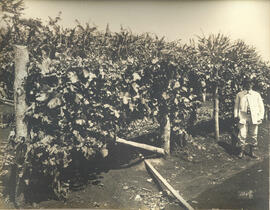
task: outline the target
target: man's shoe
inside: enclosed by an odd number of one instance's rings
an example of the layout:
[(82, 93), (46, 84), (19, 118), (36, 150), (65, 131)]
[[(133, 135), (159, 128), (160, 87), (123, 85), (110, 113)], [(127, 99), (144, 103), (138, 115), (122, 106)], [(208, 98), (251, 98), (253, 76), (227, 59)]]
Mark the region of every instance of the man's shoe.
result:
[(239, 149), (239, 152), (237, 156), (238, 158), (242, 159), (244, 155), (245, 147), (243, 146), (241, 146), (237, 149)]
[(250, 154), (250, 157), (254, 159), (255, 160), (259, 160), (261, 158), (253, 152)]
[(256, 160), (259, 160), (260, 158), (258, 155), (257, 156), (254, 150), (254, 147), (252, 146), (250, 146), (250, 157)]
[(238, 158), (242, 159), (244, 155), (244, 152), (242, 151), (240, 151), (238, 155)]

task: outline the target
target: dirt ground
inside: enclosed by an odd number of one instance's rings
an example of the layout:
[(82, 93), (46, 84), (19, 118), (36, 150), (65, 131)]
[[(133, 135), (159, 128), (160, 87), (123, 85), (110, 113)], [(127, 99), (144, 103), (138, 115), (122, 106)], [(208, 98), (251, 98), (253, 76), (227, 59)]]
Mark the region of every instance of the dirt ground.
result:
[[(254, 160), (247, 156), (242, 159), (237, 158), (232, 152), (230, 135), (226, 130), (222, 131), (221, 137), (218, 143), (214, 138), (214, 134), (211, 129), (207, 129), (207, 118), (211, 118), (211, 111), (209, 107), (202, 107), (201, 113), (201, 118), (202, 124), (195, 128), (193, 134), (193, 138), (188, 141), (186, 147), (176, 149), (171, 156), (165, 159), (161, 157), (148, 159), (158, 171), (180, 194), (194, 209), (244, 209), (265, 210), (269, 209), (269, 139), (270, 121), (265, 121), (259, 128), (259, 136), (258, 134), (260, 160)], [(119, 146), (116, 159), (119, 164), (105, 161), (99, 164), (104, 164), (94, 176), (90, 175), (87, 183), (78, 189), (73, 189), (70, 193), (68, 198), (65, 202), (51, 199), (47, 200), (36, 201), (31, 204), (27, 204), (22, 208), (83, 208), (90, 209), (94, 208), (103, 209), (185, 209), (166, 189), (162, 184), (158, 183), (145, 166), (143, 160), (129, 167), (123, 167), (123, 163), (127, 163), (137, 156), (140, 151), (136, 151), (128, 146)], [(15, 207), (4, 198), (1, 201), (2, 208), (13, 208)], [(8, 129), (1, 129), (2, 145), (7, 137)], [(144, 153), (147, 159), (149, 154)]]

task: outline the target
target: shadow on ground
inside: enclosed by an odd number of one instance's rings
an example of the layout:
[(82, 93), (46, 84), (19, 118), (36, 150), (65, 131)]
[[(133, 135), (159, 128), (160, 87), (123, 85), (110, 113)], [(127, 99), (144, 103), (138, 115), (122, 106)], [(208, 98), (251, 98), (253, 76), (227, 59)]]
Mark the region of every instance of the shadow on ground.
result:
[(264, 210), (269, 210), (269, 193), (268, 189), (269, 183), (269, 158), (267, 158), (255, 165), (239, 173), (228, 179), (222, 183), (211, 188), (203, 192), (195, 199), (198, 203), (195, 208), (204, 209), (214, 208), (227, 209), (231, 209)]
[(225, 141), (219, 141), (218, 144), (220, 146), (224, 149), (227, 154), (231, 156), (235, 156), (239, 154), (240, 150), (239, 152), (239, 148), (237, 148), (231, 143), (229, 143)]
[[(214, 136), (214, 128), (215, 128), (214, 124), (214, 120), (210, 119), (206, 119), (208, 120), (203, 120), (198, 122), (193, 126), (189, 128), (188, 129), (189, 133), (190, 133), (194, 136), (204, 136), (202, 137), (210, 136)], [(219, 131), (220, 129), (220, 134), (227, 132), (231, 132), (233, 123), (232, 119), (220, 119), (219, 124), (220, 122)]]

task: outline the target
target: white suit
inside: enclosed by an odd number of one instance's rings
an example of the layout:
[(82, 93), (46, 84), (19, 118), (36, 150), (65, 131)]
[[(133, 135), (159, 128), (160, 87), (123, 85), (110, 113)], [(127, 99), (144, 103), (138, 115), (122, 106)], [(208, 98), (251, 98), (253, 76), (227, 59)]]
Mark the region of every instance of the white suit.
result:
[(248, 105), (250, 106), (250, 110), (251, 114), (252, 124), (258, 124), (258, 121), (262, 120), (264, 116), (264, 106), (263, 101), (260, 94), (258, 92), (251, 90), (250, 89), (249, 94), (247, 90), (245, 90), (238, 93), (235, 100), (234, 113), (234, 118), (239, 117), (240, 121), (239, 123), (244, 124), (246, 124), (247, 118), (247, 111)]
[(234, 112), (234, 118), (238, 117), (239, 119), (239, 135), (238, 135), (240, 142), (240, 146), (246, 144), (246, 140), (248, 132), (250, 133), (251, 140), (252, 140), (250, 144), (254, 146), (257, 146), (257, 142), (258, 124), (260, 124), (264, 116), (264, 106), (263, 101), (260, 94), (258, 92), (251, 90), (249, 91), (245, 90), (240, 92), (236, 95), (235, 101)]

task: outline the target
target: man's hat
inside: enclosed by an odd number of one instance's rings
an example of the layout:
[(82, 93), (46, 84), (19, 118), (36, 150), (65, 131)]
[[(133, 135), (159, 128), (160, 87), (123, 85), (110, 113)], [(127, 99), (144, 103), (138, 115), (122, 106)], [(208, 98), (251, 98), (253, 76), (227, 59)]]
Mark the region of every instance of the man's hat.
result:
[(245, 85), (252, 84), (252, 82), (251, 78), (247, 77), (245, 79), (244, 77), (243, 84)]
[(244, 78), (243, 82), (243, 86), (244, 88), (248, 88), (252, 86), (252, 78), (251, 80), (248, 76), (247, 78)]

